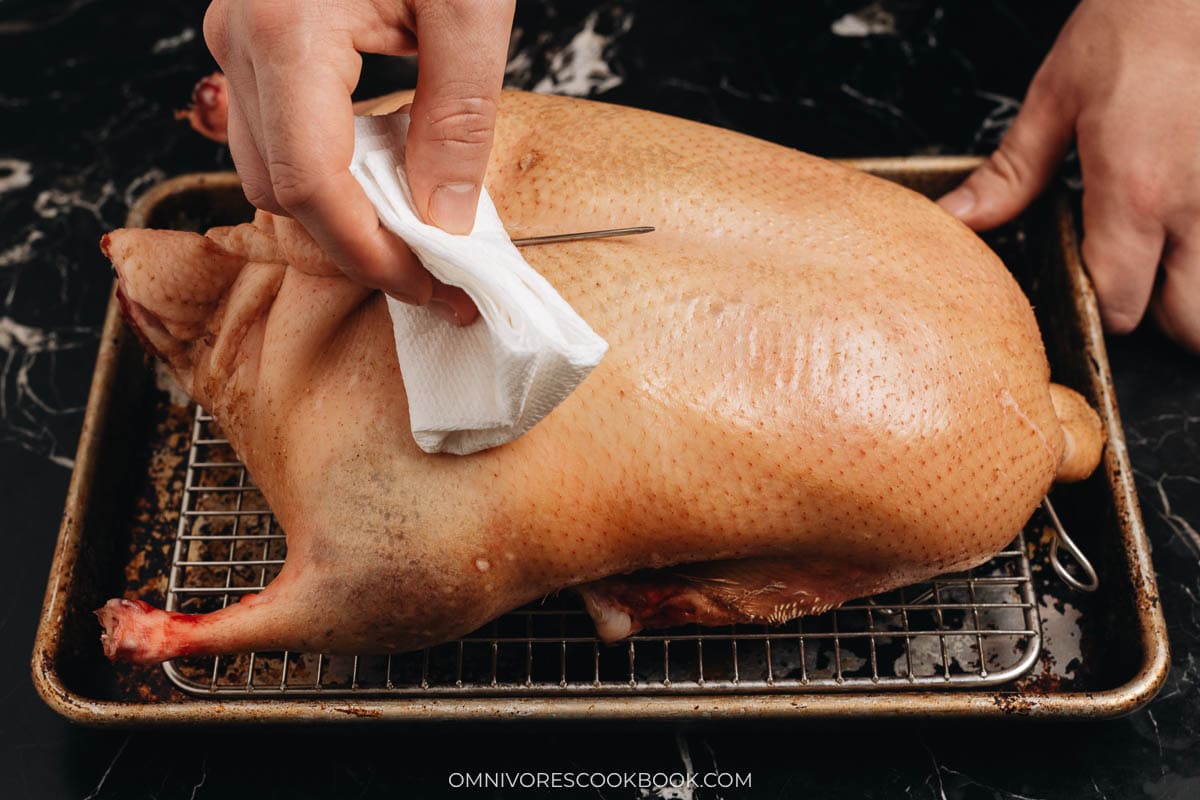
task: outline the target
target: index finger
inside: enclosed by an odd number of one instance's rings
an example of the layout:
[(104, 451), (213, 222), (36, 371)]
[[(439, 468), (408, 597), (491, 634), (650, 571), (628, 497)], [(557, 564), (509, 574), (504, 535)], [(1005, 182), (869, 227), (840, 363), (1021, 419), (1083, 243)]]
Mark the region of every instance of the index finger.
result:
[(349, 170), (354, 148), (354, 121), (350, 95), (354, 77), (344, 64), (340, 70), (300, 59), (256, 65), (262, 130), (267, 167), (277, 203), (302, 224), (341, 270), (358, 282), (415, 304), (427, 304), (433, 292), (432, 278), (402, 241), (381, 226), (376, 210)]

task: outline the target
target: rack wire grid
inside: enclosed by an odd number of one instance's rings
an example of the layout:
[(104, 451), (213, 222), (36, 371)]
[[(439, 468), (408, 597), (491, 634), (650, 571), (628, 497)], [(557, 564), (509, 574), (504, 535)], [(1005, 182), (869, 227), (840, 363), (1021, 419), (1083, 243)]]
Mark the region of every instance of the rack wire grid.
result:
[[(163, 664), (170, 681), (191, 694), (250, 697), (362, 695), (397, 696), (664, 694), (888, 690), (991, 686), (1017, 678), (1034, 666), (1041, 649), (1040, 621), (1023, 534), (989, 562), (970, 571), (844, 605), (823, 615), (799, 618), (783, 625), (694, 626), (638, 634), (613, 646), (600, 642), (580, 601), (571, 592), (510, 612), (463, 639), (417, 652), (384, 656), (352, 656), (283, 652), (181, 658)], [(210, 414), (196, 408), (181, 511), (168, 582), (168, 611), (210, 613), (266, 586), (282, 566), (286, 552), (285, 534)]]

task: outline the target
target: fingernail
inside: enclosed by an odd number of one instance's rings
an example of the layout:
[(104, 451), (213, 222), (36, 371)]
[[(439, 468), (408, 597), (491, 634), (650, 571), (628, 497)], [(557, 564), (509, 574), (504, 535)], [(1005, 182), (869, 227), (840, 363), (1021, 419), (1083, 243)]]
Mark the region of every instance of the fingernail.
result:
[(443, 301), (434, 299), (430, 301), (428, 305), (429, 310), (436, 314), (443, 319), (456, 325), (460, 325), (460, 319), (458, 314), (451, 305)]
[(431, 222), (443, 230), (453, 234), (467, 234), (471, 232), (475, 220), (477, 201), (475, 184), (467, 182), (445, 183), (436, 188), (431, 198), (429, 208)]
[(968, 214), (975, 207), (976, 199), (974, 191), (965, 186), (961, 186), (938, 200), (938, 204), (954, 216), (960, 218)]

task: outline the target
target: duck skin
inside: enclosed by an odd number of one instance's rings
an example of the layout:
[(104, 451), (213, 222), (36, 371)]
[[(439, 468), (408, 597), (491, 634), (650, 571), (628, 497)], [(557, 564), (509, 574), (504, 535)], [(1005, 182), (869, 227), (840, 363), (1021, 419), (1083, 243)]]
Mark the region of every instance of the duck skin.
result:
[[(526, 248), (525, 256), (612, 347), (591, 377), (528, 434), (502, 447), (465, 457), (422, 453), (411, 438), (404, 388), (383, 296), (345, 280), (294, 221), (259, 212), (253, 223), (198, 233), (120, 229), (103, 237), (125, 316), (148, 350), (163, 358), (186, 391), (215, 415), (288, 534), (287, 562), (265, 590), (214, 614), (174, 614), (129, 600), (112, 600), (98, 612), (107, 655), (149, 664), (182, 655), (268, 650), (344, 653), (400, 652), (452, 640), (512, 608), (571, 586), (580, 593), (603, 638), (613, 641), (644, 628), (684, 623), (777, 622), (985, 561), (1012, 540), (1055, 480), (1084, 478), (1096, 465), (1102, 444), (1097, 416), (1077, 394), (1052, 383), (1032, 309), (1007, 270), (981, 240), (926, 199), (891, 183), (746, 136), (652, 113), (573, 99), (506, 93), (486, 182), (513, 237), (639, 224), (657, 226), (652, 235)], [(409, 100), (401, 93), (371, 106), (382, 113)]]

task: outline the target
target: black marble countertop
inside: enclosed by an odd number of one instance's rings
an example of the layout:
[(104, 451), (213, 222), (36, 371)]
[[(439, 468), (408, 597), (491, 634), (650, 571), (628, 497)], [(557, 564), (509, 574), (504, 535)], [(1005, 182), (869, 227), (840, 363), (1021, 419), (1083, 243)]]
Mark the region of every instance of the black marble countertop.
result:
[[(0, 1), (0, 537), (0, 796), (7, 798), (401, 797), (448, 792), (449, 772), (496, 770), (724, 770), (753, 773), (751, 790), (641, 791), (631, 788), (581, 792), (599, 797), (915, 797), (954, 798), (1200, 797), (1200, 623), (1200, 364), (1149, 329), (1109, 342), (1111, 361), (1170, 633), (1174, 664), (1164, 690), (1146, 708), (1124, 719), (1088, 724), (882, 722), (668, 726), (590, 725), (382, 728), (357, 731), (232, 730), (117, 732), (80, 729), (55, 716), (36, 697), (27, 671), (30, 650), (94, 361), (111, 276), (96, 246), (101, 232), (120, 225), (131, 202), (158, 180), (181, 172), (230, 168), (229, 154), (171, 119), (196, 78), (214, 68), (200, 36), (203, 3), (120, 0)], [(787, 4), (759, 2), (585, 2), (521, 0), (507, 82), (514, 87), (597, 97), (706, 121), (828, 156), (987, 152), (1011, 120), (1027, 82), (1073, 4), (1065, 2), (886, 0), (824, 0)], [(369, 58), (360, 93), (366, 96), (413, 83), (411, 62)], [(551, 796), (548, 790), (515, 790), (490, 795)]]

